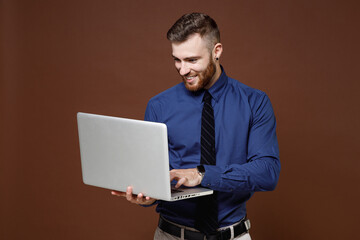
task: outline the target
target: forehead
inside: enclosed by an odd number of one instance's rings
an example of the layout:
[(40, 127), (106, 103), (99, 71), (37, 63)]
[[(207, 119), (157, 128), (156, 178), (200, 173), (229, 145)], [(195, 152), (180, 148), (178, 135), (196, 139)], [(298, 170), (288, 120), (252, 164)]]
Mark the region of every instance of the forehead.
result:
[(209, 50), (206, 43), (206, 40), (201, 37), (200, 34), (192, 34), (186, 41), (182, 42), (173, 42), (171, 43), (172, 49), (172, 55), (180, 59), (197, 56), (198, 57), (204, 57), (208, 55), (209, 55)]

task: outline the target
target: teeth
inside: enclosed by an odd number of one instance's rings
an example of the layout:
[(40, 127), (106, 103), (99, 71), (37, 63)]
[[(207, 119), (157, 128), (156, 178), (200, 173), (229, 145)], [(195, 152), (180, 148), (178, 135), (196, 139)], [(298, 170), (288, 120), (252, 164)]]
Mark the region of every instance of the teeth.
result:
[(185, 78), (189, 80), (194, 78), (196, 76), (192, 76), (191, 77), (187, 77)]

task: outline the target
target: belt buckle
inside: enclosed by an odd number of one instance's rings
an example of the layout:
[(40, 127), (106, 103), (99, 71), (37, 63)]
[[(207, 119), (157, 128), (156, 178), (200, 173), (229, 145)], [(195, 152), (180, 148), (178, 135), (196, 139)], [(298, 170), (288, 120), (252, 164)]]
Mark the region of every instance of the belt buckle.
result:
[(249, 219), (248, 219), (244, 221), (244, 224), (247, 231), (249, 231), (250, 227), (251, 229), (251, 224)]

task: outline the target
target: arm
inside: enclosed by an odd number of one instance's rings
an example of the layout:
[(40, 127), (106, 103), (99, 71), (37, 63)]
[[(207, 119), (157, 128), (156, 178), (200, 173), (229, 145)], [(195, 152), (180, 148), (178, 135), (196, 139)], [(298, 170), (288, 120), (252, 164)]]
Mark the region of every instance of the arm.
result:
[[(247, 141), (247, 158), (244, 164), (235, 163), (225, 166), (216, 166), (204, 165), (205, 169), (205, 175), (201, 182), (202, 186), (208, 187), (214, 190), (225, 192), (240, 191), (248, 192), (261, 191), (269, 191), (274, 189), (278, 180), (280, 168), (279, 155), (277, 139), (275, 130), (276, 126), (275, 118), (270, 101), (264, 93), (252, 105), (252, 119), (250, 123)], [(180, 170), (171, 170), (174, 179), (187, 186), (192, 186), (196, 183), (190, 173), (196, 171), (196, 168), (187, 172)]]
[(206, 173), (201, 184), (214, 190), (229, 192), (236, 191), (244, 191), (248, 192), (261, 191), (269, 191), (274, 190), (278, 181), (280, 169), (279, 152), (276, 131), (276, 122), (273, 110), (269, 98), (264, 94), (258, 98), (252, 106), (252, 119), (249, 128), (247, 148), (247, 161), (243, 164), (232, 164), (228, 166), (205, 166)]

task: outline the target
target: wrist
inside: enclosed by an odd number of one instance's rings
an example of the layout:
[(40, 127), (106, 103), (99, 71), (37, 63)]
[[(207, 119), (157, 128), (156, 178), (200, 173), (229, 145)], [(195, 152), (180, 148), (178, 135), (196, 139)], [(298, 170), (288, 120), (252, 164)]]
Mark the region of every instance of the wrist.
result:
[(199, 184), (201, 183), (204, 177), (205, 173), (205, 169), (203, 165), (199, 165), (195, 168), (197, 168), (197, 172), (200, 177), (200, 180)]

